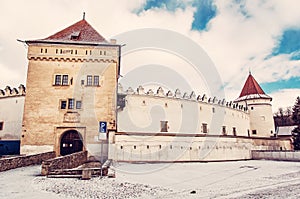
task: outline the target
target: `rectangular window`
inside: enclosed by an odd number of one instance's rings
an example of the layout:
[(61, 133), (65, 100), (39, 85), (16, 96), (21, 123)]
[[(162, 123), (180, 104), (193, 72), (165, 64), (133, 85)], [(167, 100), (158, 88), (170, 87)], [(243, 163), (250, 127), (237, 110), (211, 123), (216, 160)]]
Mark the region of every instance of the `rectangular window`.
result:
[(257, 134), (257, 131), (256, 130), (252, 130), (252, 134), (255, 135)]
[(4, 126), (4, 122), (0, 122), (0, 130), (3, 130)]
[(87, 77), (87, 85), (90, 86), (92, 85), (92, 77), (93, 76), (89, 75)]
[(68, 109), (74, 109), (74, 99), (68, 99)]
[(233, 135), (236, 136), (236, 127), (233, 127)]
[(76, 109), (81, 109), (82, 105), (82, 102), (80, 101), (76, 101)]
[(222, 126), (222, 134), (225, 135), (226, 135), (226, 126)]
[(161, 125), (161, 132), (168, 132), (168, 121), (160, 121)]
[(63, 75), (62, 81), (62, 85), (68, 85), (68, 75)]
[(208, 133), (207, 123), (206, 125), (206, 123), (202, 123), (202, 127), (203, 133)]
[(56, 75), (55, 78), (55, 85), (61, 85), (61, 75)]
[(99, 86), (99, 76), (94, 76), (94, 86)]
[(67, 105), (67, 101), (63, 100), (62, 100), (60, 104), (60, 108), (62, 109), (66, 109)]

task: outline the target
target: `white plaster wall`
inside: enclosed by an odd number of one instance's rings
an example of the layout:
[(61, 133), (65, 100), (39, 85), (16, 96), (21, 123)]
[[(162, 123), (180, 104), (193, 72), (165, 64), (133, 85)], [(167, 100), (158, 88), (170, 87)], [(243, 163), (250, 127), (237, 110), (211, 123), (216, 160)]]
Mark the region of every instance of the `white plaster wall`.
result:
[(222, 126), (226, 126), (226, 135), (233, 135), (233, 127), (236, 127), (236, 135), (243, 136), (248, 136), (248, 131), (250, 128), (249, 114), (244, 111), (212, 103), (193, 100), (162, 96), (163, 97), (137, 94), (136, 94), (126, 96), (126, 105), (123, 109), (118, 111), (118, 132), (151, 132), (153, 133), (160, 132), (160, 121), (168, 121), (168, 132), (195, 133), (203, 133), (202, 123), (206, 123), (208, 128), (208, 134), (220, 135), (222, 132)]
[(290, 140), (266, 140), (268, 139), (255, 140), (248, 138), (226, 137), (195, 137), (163, 136), (157, 135), (153, 136), (125, 135), (116, 135), (114, 143), (110, 145), (110, 159), (121, 161), (215, 161), (232, 160), (251, 159), (251, 150), (279, 150), (281, 146), (284, 149), (290, 149)]
[[(270, 103), (270, 100), (266, 99), (256, 99), (254, 100), (248, 100), (247, 102), (249, 110), (250, 116), (250, 122), (251, 136), (264, 137), (269, 137), (274, 135), (275, 131), (274, 121), (273, 116), (272, 107)], [(258, 134), (254, 135), (252, 134), (252, 130), (256, 130)]]
[(14, 96), (10, 97), (6, 97), (0, 98), (0, 122), (4, 122), (3, 130), (0, 130), (0, 138), (3, 139), (20, 139), (20, 137), (22, 129), (22, 120), (23, 116), (24, 102), (25, 96)]

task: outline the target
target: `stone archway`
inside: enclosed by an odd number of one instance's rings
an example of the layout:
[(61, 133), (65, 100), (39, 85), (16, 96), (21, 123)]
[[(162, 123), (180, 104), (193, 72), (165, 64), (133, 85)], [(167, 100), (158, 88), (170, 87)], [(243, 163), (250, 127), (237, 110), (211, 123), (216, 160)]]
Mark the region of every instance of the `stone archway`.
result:
[(82, 137), (78, 131), (74, 130), (69, 130), (65, 132), (64, 132), (62, 136), (61, 135), (60, 146), (60, 155), (66, 155), (81, 151), (83, 150), (83, 144)]

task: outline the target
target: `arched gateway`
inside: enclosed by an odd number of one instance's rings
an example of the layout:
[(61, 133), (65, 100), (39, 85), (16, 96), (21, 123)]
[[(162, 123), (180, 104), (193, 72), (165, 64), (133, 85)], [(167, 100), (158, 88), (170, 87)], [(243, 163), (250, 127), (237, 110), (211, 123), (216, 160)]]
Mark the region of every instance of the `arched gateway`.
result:
[(81, 151), (83, 150), (83, 144), (81, 136), (76, 130), (69, 130), (65, 132), (64, 133), (61, 138), (60, 147), (60, 154), (62, 155), (66, 155)]

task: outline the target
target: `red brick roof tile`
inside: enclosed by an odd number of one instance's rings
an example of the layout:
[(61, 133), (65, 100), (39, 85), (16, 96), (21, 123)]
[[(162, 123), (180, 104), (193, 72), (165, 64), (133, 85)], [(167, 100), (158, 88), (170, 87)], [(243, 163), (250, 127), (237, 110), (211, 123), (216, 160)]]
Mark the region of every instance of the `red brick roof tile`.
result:
[(70, 42), (93, 43), (108, 43), (105, 39), (105, 38), (100, 35), (84, 18), (76, 23), (44, 39), (39, 40), (41, 41), (54, 42)]
[(240, 94), (238, 99), (234, 100), (237, 101), (239, 101), (247, 99), (257, 99), (261, 98), (268, 99), (272, 99), (270, 96), (266, 95), (264, 91), (262, 89), (258, 83), (251, 74), (250, 72), (249, 75)]

